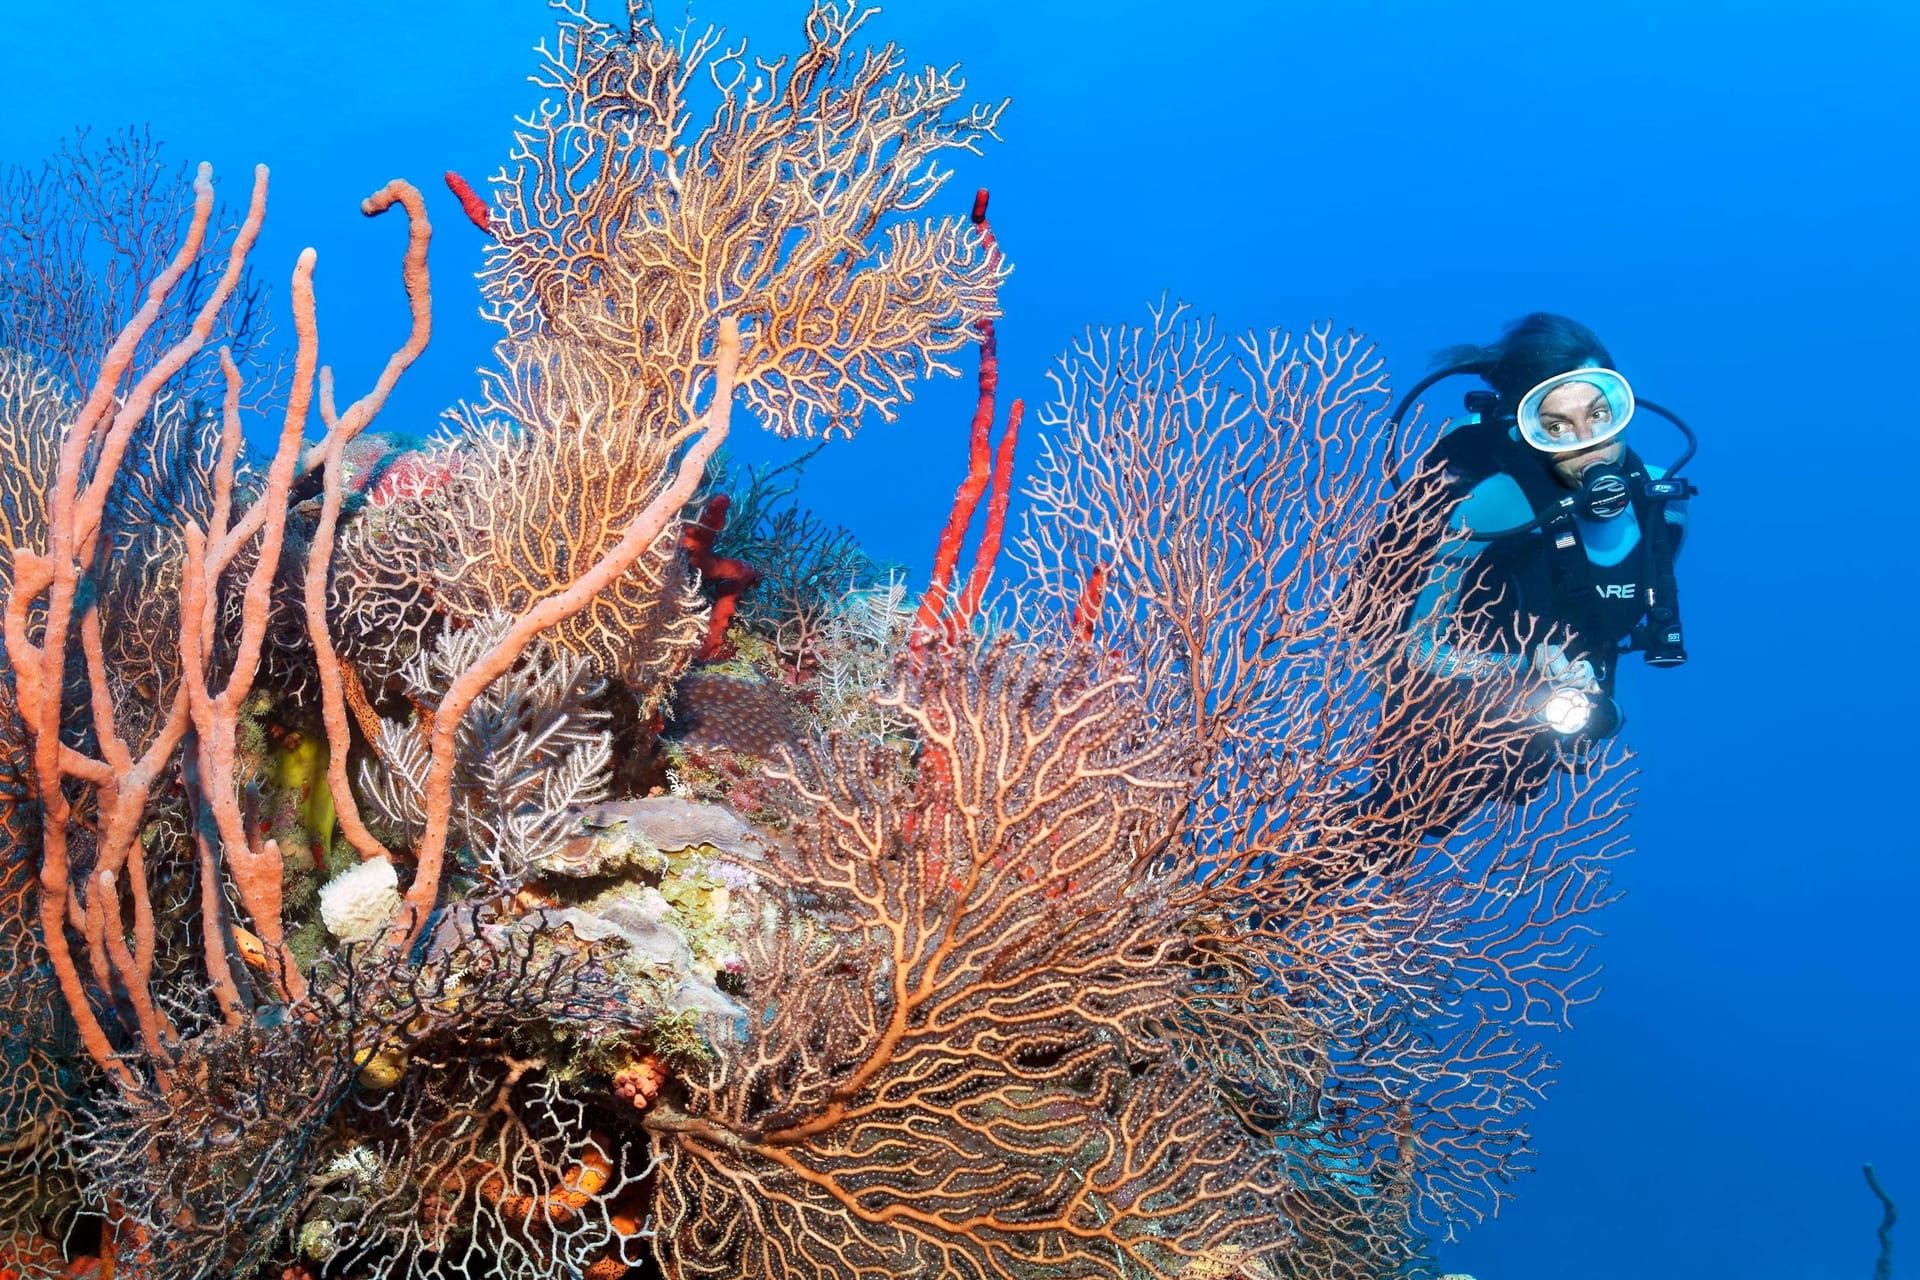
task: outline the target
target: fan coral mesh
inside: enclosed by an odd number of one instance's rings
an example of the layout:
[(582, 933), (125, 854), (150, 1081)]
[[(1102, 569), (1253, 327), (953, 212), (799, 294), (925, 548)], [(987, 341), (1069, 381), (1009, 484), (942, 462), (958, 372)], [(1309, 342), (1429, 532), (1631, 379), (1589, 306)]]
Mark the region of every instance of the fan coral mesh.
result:
[[(500, 421), (470, 425), (450, 459), (451, 474), (446, 484), (438, 602), (447, 617), (465, 623), (495, 612), (514, 615), (605, 553), (631, 521), (656, 497), (669, 458), (661, 443), (622, 429), (613, 420), (598, 415), (560, 430), (520, 431)], [(585, 609), (548, 631), (549, 641), (568, 652), (594, 657), (602, 673), (635, 689), (647, 710), (660, 701), (705, 638), (705, 604), (679, 551), (677, 529), (662, 531), (643, 557)]]
[(745, 1042), (690, 1076), (684, 1107), (658, 1106), (646, 1122), (662, 1152), (661, 1219), (671, 1276), (937, 1274), (971, 1277), (1168, 1274), (1224, 1244), (1271, 1252), (1287, 1238), (1271, 1159), (1241, 1142), (1212, 1088), (1149, 1030), (1180, 998), (1179, 935), (1164, 928), (1168, 881), (1156, 868), (1180, 813), (1180, 756), (1167, 739), (1145, 735), (1126, 681), (1041, 651), (1001, 644), (942, 664), (892, 698), (925, 744), (918, 777), (904, 776), (897, 755), (863, 740), (845, 740), (813, 756), (808, 781), (786, 773), (792, 841), (775, 855), (776, 873), (817, 901), (760, 936), (748, 958), (753, 1005)]

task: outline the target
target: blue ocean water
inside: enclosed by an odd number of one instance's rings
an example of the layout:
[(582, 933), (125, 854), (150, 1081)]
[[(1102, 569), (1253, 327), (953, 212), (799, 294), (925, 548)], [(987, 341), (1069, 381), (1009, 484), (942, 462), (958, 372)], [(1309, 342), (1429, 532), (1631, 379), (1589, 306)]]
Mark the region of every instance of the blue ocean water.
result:
[[(1920, 882), (1913, 812), (1916, 719), (1913, 413), (1920, 212), (1920, 18), (1909, 5), (1649, 0), (1573, 6), (1526, 1), (1177, 4), (902, 0), (871, 25), (919, 61), (964, 64), (979, 96), (1012, 98), (1001, 143), (959, 168), (948, 197), (956, 212), (987, 185), (996, 232), (1016, 266), (1000, 328), (1003, 394), (1044, 397), (1047, 363), (1086, 324), (1139, 322), (1163, 290), (1235, 325), (1300, 327), (1325, 317), (1372, 334), (1406, 386), (1440, 345), (1492, 339), (1502, 322), (1532, 309), (1565, 311), (1595, 327), (1640, 389), (1685, 415), (1702, 434), (1693, 529), (1681, 568), (1693, 662), (1675, 673), (1628, 668), (1622, 688), (1641, 769), (1636, 854), (1619, 872), (1630, 895), (1606, 914), (1606, 991), (1555, 1044), (1565, 1068), (1535, 1123), (1538, 1168), (1502, 1215), (1441, 1252), (1446, 1266), (1488, 1280), (1662, 1277), (1821, 1280), (1870, 1274), (1877, 1212), (1858, 1171), (1870, 1159), (1920, 1220), (1920, 966), (1910, 941)], [(0, 163), (36, 163), (76, 124), (147, 123), (179, 159), (210, 159), (237, 200), (256, 161), (273, 167), (272, 211), (255, 262), (282, 278), (300, 247), (317, 246), (324, 353), (347, 390), (365, 385), (403, 332), (395, 226), (364, 222), (358, 199), (393, 175), (429, 188), (437, 226), (435, 343), (384, 411), (383, 428), (425, 431), (472, 383), (490, 342), (469, 276), (482, 247), (438, 182), (449, 167), (479, 182), (501, 162), (548, 13), (537, 0), (286, 5), (195, 0), (162, 7), (107, 0), (76, 7), (7, 0), (0, 10)], [(810, 503), (922, 578), (962, 460), (969, 384), (933, 385), (900, 421), (830, 447), (807, 470)], [(795, 42), (802, 0), (741, 0), (692, 10), (774, 50)]]

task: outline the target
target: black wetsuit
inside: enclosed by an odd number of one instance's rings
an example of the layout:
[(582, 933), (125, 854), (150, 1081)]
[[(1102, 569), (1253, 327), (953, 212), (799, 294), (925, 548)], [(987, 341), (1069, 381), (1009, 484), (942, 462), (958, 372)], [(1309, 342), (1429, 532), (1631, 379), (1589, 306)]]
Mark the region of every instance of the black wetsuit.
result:
[[(1612, 698), (1621, 646), (1648, 621), (1649, 604), (1659, 599), (1659, 554), (1676, 555), (1685, 531), (1685, 510), (1666, 503), (1663, 509), (1637, 495), (1625, 500), (1630, 509), (1605, 522), (1577, 516), (1570, 506), (1571, 493), (1541, 456), (1492, 423), (1471, 423), (1441, 438), (1432, 455), (1445, 466), (1445, 500), (1464, 500), (1499, 477), (1518, 489), (1525, 503), (1474, 525), (1490, 531), (1522, 524), (1545, 512), (1550, 517), (1533, 528), (1482, 544), (1462, 580), (1462, 605), (1469, 610), (1483, 609), (1495, 626), (1487, 642), (1503, 653), (1518, 654), (1539, 638), (1529, 620), (1537, 618), (1563, 633), (1568, 656), (1588, 659), (1605, 694)], [(1620, 468), (1627, 473), (1661, 474), (1628, 448)]]
[[(1413, 599), (1412, 587), (1441, 552), (1438, 529), (1428, 555), (1383, 554), (1384, 575), (1371, 584), (1386, 600), (1407, 601), (1401, 623), (1409, 634), (1407, 660), (1420, 668), (1395, 684), (1410, 693), (1403, 705), (1390, 708), (1380, 739), (1393, 752), (1376, 762), (1374, 781), (1356, 801), (1360, 813), (1391, 824), (1413, 816), (1397, 814), (1424, 764), (1421, 744), (1402, 737), (1435, 720), (1447, 701), (1477, 697), (1472, 677), (1477, 665), (1490, 660), (1524, 670), (1534, 646), (1546, 640), (1561, 644), (1567, 657), (1587, 659), (1607, 700), (1587, 742), (1608, 735), (1620, 726), (1611, 704), (1621, 648), (1647, 620), (1650, 596), (1658, 598), (1660, 539), (1674, 552), (1684, 529), (1685, 509), (1623, 495), (1628, 509), (1607, 521), (1574, 514), (1573, 491), (1555, 476), (1548, 461), (1513, 437), (1503, 424), (1470, 422), (1442, 437), (1430, 457), (1443, 467), (1402, 488), (1396, 500), (1417, 512), (1455, 503), (1466, 527), (1491, 532), (1532, 524), (1531, 528), (1452, 551), (1457, 560), (1446, 581)], [(1488, 759), (1479, 779), (1457, 778), (1457, 796), (1444, 806), (1421, 803), (1419, 821), (1426, 834), (1442, 833), (1493, 796), (1520, 802), (1546, 785), (1555, 769), (1569, 763), (1569, 740), (1542, 727), (1520, 758)], [(1447, 635), (1420, 635), (1438, 619), (1468, 616), (1485, 619), (1468, 650), (1454, 646)], [(1627, 449), (1621, 470), (1660, 476)], [(1391, 520), (1378, 545), (1399, 547), (1400, 537)], [(1435, 608), (1435, 595), (1457, 594), (1459, 609)]]

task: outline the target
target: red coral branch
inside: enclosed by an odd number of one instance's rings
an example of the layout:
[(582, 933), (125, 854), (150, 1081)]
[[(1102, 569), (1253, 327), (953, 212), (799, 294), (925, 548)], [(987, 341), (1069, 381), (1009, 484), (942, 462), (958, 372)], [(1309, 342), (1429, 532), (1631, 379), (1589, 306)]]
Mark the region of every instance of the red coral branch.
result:
[(447, 187), (455, 195), (467, 217), (478, 229), (490, 236), (494, 234), (491, 225), (491, 212), (487, 203), (463, 177), (453, 170), (447, 170), (444, 176)]
[(723, 493), (708, 501), (697, 520), (686, 527), (681, 536), (681, 548), (689, 563), (715, 591), (715, 597), (709, 617), (707, 638), (697, 656), (697, 661), (711, 661), (720, 656), (725, 646), (725, 636), (740, 595), (760, 582), (761, 574), (741, 560), (716, 555), (714, 549), (717, 537), (724, 529), (731, 498)]
[(974, 617), (991, 577), (1002, 541), (1006, 516), (1010, 503), (1014, 456), (1024, 411), (1024, 402), (1016, 398), (1011, 405), (1007, 424), (995, 455), (992, 488), (987, 507), (986, 522), (966, 587), (960, 598), (952, 626), (954, 630), (964, 629)]
[(1095, 566), (1089, 576), (1074, 610), (1071, 623), (1072, 634), (1081, 641), (1091, 641), (1103, 608), (1108, 566), (1102, 564)]
[(994, 414), (994, 397), (997, 384), (996, 346), (991, 323), (983, 320), (977, 405), (971, 426), (968, 473), (958, 490), (937, 547), (931, 580), (916, 619), (914, 647), (920, 649), (941, 624), (946, 610), (947, 594), (973, 514), (989, 483), (991, 459), (989, 432)]
[[(997, 340), (993, 320), (981, 320), (975, 325), (981, 336), (978, 393), (970, 428), (968, 473), (958, 490), (937, 547), (932, 577), (919, 609), (910, 648), (917, 657), (937, 633), (949, 642), (970, 623), (991, 574), (991, 567), (997, 556), (1010, 496), (1013, 456), (1023, 409), (1022, 401), (1014, 401), (996, 459), (990, 441), (998, 385)], [(993, 482), (986, 528), (967, 583), (950, 618), (947, 604), (964, 539), (981, 498)], [(977, 191), (971, 216), (990, 254), (999, 254), (987, 217), (988, 190)]]

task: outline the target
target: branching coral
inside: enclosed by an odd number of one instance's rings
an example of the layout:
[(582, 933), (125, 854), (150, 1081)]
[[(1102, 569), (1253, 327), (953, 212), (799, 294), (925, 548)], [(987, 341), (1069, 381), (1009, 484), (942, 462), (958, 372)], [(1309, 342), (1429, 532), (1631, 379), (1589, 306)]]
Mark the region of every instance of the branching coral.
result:
[(771, 647), (781, 669), (775, 673), (794, 686), (805, 683), (826, 658), (827, 631), (847, 594), (870, 589), (886, 580), (889, 573), (864, 552), (850, 530), (829, 524), (795, 500), (800, 473), (818, 447), (780, 466), (757, 466), (741, 477), (720, 466), (709, 483), (729, 499), (728, 521), (715, 540), (716, 552), (751, 567), (759, 577), (743, 594), (736, 613), (740, 622)]
[[(821, 729), (841, 728), (881, 736), (904, 729), (892, 715), (874, 704), (871, 695), (889, 682), (893, 657), (907, 639), (915, 610), (899, 569), (875, 562), (846, 528), (830, 525), (795, 499), (800, 472), (813, 450), (781, 465), (756, 467), (740, 478), (717, 466), (709, 484), (729, 500), (727, 523), (715, 540), (716, 553), (748, 567), (756, 577), (741, 593), (733, 620), (742, 631), (740, 659), (775, 689), (754, 689), (759, 701), (782, 704), (781, 720), (805, 718)], [(682, 682), (675, 712), (697, 723), (674, 728), (682, 742), (707, 736), (718, 710), (702, 697), (688, 698), (689, 681)]]
[(272, 1026), (244, 1024), (193, 1038), (176, 1057), (176, 1070), (166, 1087), (115, 1091), (104, 1096), (75, 1137), (76, 1151), (97, 1207), (114, 1224), (126, 1270), (158, 1279), (222, 1272), (248, 1274), (270, 1257), (288, 1217), (302, 1193), (319, 1134), (337, 1103), (349, 1073), (340, 1028), (299, 1019)]
[[(486, 279), (513, 373), (494, 388), (499, 408), (517, 421), (560, 424), (534, 397), (563, 386), (575, 400), (574, 421), (600, 416), (658, 434), (657, 422), (688, 421), (697, 411), (692, 376), (702, 367), (719, 314), (737, 315), (746, 349), (736, 379), (747, 411), (780, 433), (847, 432), (869, 411), (891, 419), (916, 375), (946, 367), (939, 358), (971, 343), (970, 324), (992, 312), (1004, 268), (960, 220), (898, 221), (928, 205), (945, 181), (937, 162), (992, 135), (1000, 108), (963, 105), (964, 84), (948, 72), (900, 75), (904, 60), (893, 45), (857, 53), (850, 44), (868, 13), (841, 3), (818, 3), (808, 13), (800, 55), (749, 61), (744, 45), (721, 51), (717, 32), (679, 42), (665, 36), (644, 6), (631, 5), (627, 23), (612, 26), (572, 4), (535, 81), (555, 94), (526, 121), (495, 197), (500, 209)], [(703, 72), (720, 95), (713, 117), (696, 129), (691, 108)]]
[[(417, 1247), (375, 1269), (433, 1275), (453, 1241), (492, 1256), (511, 1248), (553, 1251), (552, 1232), (532, 1232), (502, 1188), (528, 1184), (541, 1196), (564, 1194), (566, 1165), (534, 1166), (551, 1126), (537, 1140), (508, 1095), (521, 1076), (490, 1051), (500, 1037), (543, 1018), (605, 1036), (644, 1029), (653, 1011), (632, 999), (592, 946), (488, 919), (472, 908), (447, 919), (418, 963), (360, 948), (322, 966), (314, 973), (314, 1007), (280, 1021), (251, 1022), (197, 1036), (183, 1045), (168, 1085), (107, 1095), (74, 1138), (92, 1192), (118, 1232), (123, 1267), (147, 1277), (180, 1277), (251, 1272), (282, 1250), (285, 1231), (296, 1217), (304, 1224), (301, 1248), (319, 1260), (402, 1243)], [(576, 1176), (574, 1216), (599, 1215), (601, 1233), (566, 1257), (603, 1247), (615, 1184), (582, 1188)], [(469, 1193), (494, 1216), (460, 1224), (428, 1204), (450, 1205)], [(569, 1106), (551, 1096), (532, 1100), (532, 1115), (556, 1117)], [(505, 1155), (516, 1133), (529, 1145), (518, 1157)], [(343, 1190), (355, 1197), (349, 1217), (335, 1203)], [(584, 1139), (560, 1135), (561, 1152), (573, 1152)], [(562, 1274), (558, 1261), (539, 1274)]]
[(903, 778), (896, 755), (862, 741), (842, 742), (813, 759), (809, 783), (790, 773), (793, 839), (774, 859), (774, 873), (816, 901), (763, 936), (747, 963), (756, 980), (747, 1043), (691, 1077), (683, 1106), (655, 1108), (646, 1121), (664, 1152), (662, 1223), (672, 1275), (944, 1274), (962, 1276), (1167, 1274), (1225, 1244), (1270, 1252), (1285, 1239), (1272, 1158), (1243, 1142), (1205, 1075), (1192, 1074), (1150, 1027), (1180, 999), (1179, 935), (1166, 929), (1165, 847), (1176, 828), (1183, 789), (1177, 743), (1143, 734), (1126, 680), (1046, 652), (1007, 644), (953, 658), (892, 698), (921, 736), (926, 754), (916, 779)]
[[(506, 334), (484, 398), (465, 411), (446, 486), (436, 603), (455, 620), (522, 610), (552, 582), (606, 552), (635, 514), (654, 499), (689, 434), (722, 312), (741, 325), (744, 355), (735, 376), (744, 406), (775, 431), (850, 431), (867, 412), (892, 418), (912, 379), (970, 340), (967, 325), (990, 312), (1003, 269), (958, 220), (905, 223), (941, 186), (935, 160), (992, 132), (996, 109), (960, 109), (961, 84), (942, 74), (895, 79), (901, 60), (891, 48), (855, 59), (848, 46), (861, 18), (832, 4), (810, 16), (804, 53), (750, 70), (742, 48), (718, 53), (716, 35), (677, 45), (637, 6), (619, 27), (571, 9), (536, 81), (555, 93), (518, 134), (513, 168), (500, 177), (485, 289)], [(550, 634), (564, 650), (589, 654), (654, 705), (704, 641), (703, 611), (670, 536), (664, 536), (623, 576)], [(695, 128), (695, 78), (710, 73), (720, 97), (710, 121)]]
[(887, 683), (893, 659), (908, 643), (915, 615), (901, 572), (897, 570), (879, 584), (844, 592), (827, 615), (817, 643), (818, 659), (811, 683), (813, 718), (829, 729), (881, 738), (904, 736), (907, 727), (895, 710), (872, 696)]
[[(191, 166), (170, 164), (148, 131), (128, 128), (97, 139), (83, 128), (37, 170), (11, 166), (0, 173), (0, 347), (32, 358), (66, 386), (91, 385), (115, 337), (141, 305), (141, 295), (177, 250), (195, 198)], [(252, 399), (264, 403), (279, 389), (273, 330), (265, 285), (243, 273), (232, 306), (219, 310), (216, 338), (230, 348), (241, 367), (257, 372)], [(144, 331), (136, 361), (145, 363), (185, 337), (190, 320), (220, 283), (220, 273), (195, 261), (173, 287), (177, 305)], [(169, 384), (170, 395), (195, 412), (200, 401), (218, 399), (217, 369), (190, 363)], [(212, 224), (215, 239), (236, 230), (240, 219), (229, 208), (215, 207)]]
[(416, 965), (368, 949), (323, 969), (315, 986), (330, 1025), (349, 1029), (361, 1087), (344, 1101), (327, 1143), (318, 1145), (300, 1205), (296, 1251), (309, 1260), (380, 1277), (462, 1275), (490, 1259), (511, 1275), (564, 1277), (604, 1257), (639, 1248), (639, 1227), (622, 1212), (639, 1167), (615, 1141), (596, 1131), (584, 1105), (561, 1087), (549, 1063), (507, 1047), (543, 1026), (565, 1027), (596, 1041), (644, 1033), (664, 1009), (636, 996), (602, 946), (591, 945), (535, 916), (512, 922), (469, 908), (449, 915)]
[[(481, 695), (459, 726), (454, 794), (454, 821), (462, 848), (475, 872), (495, 891), (513, 892), (538, 873), (575, 833), (579, 811), (605, 798), (611, 739), (599, 723), (606, 717), (588, 704), (596, 692), (583, 659), (551, 655), (538, 644), (516, 666)], [(382, 720), (379, 729), (379, 766), (368, 764), (362, 783), (394, 828), (416, 840), (426, 823), (425, 784), (430, 762), (425, 742), (415, 727)], [(415, 700), (430, 704), (505, 632), (509, 620), (496, 616), (461, 632), (444, 633), (434, 650), (417, 658), (406, 671)]]
[[(1524, 812), (1498, 807), (1473, 816), (1488, 777), (1514, 767), (1526, 740), (1517, 677), (1502, 669), (1448, 699), (1405, 653), (1401, 621), (1432, 569), (1416, 548), (1447, 514), (1390, 512), (1381, 457), (1386, 390), (1379, 362), (1359, 339), (1314, 329), (1302, 341), (1254, 333), (1229, 344), (1178, 307), (1162, 307), (1145, 328), (1089, 333), (1059, 364), (1023, 547), (1047, 626), (1077, 630), (1140, 673), (1150, 722), (1197, 745), (1192, 816), (1180, 856), (1192, 873), (1172, 902), (1195, 926), (1197, 990), (1184, 1019), (1251, 1125), (1274, 1134), (1331, 1187), (1366, 1179), (1402, 1192), (1338, 1209), (1309, 1239), (1393, 1238), (1417, 1184), (1423, 1213), (1443, 1224), (1489, 1212), (1503, 1194), (1526, 1144), (1517, 1116), (1536, 1094), (1549, 1064), (1525, 1031), (1562, 1022), (1591, 975), (1583, 917), (1608, 897), (1605, 861), (1617, 850), (1622, 794), (1602, 763), (1569, 777), (1555, 804)], [(1452, 619), (1463, 644), (1484, 629), (1480, 618)], [(1097, 619), (1084, 612), (1089, 583), (1104, 595)]]
[(460, 580), (471, 566), (448, 557), (443, 528), (451, 518), (445, 486), (455, 462), (438, 450), (411, 452), (394, 463), (341, 527), (327, 589), (326, 608), (341, 656), (365, 698), (368, 691), (384, 692), (405, 666), (429, 647), (444, 621), (437, 602), (441, 582)]
[(75, 1186), (64, 1139), (71, 1125), (70, 1099), (76, 1073), (70, 1027), (59, 1004), (58, 989), (34, 923), (33, 867), (26, 853), (34, 845), (33, 814), (23, 790), (18, 761), (8, 761), (7, 792), (0, 796), (0, 999), (0, 1234), (11, 1234), (43, 1219), (57, 1223), (70, 1216)]
[[(42, 1179), (62, 1163), (55, 1135), (66, 1123), (62, 1072), (66, 1049), (52, 973), (34, 922), (36, 825), (23, 726), (19, 720), (11, 678), (0, 650), (0, 1082), (0, 1231), (19, 1224), (42, 1197)], [(11, 592), (14, 549), (30, 547), (45, 535), (45, 496), (57, 467), (59, 431), (69, 407), (58, 379), (21, 352), (0, 349), (0, 529), (0, 588)]]
[(59, 447), (72, 409), (70, 392), (59, 378), (23, 350), (0, 347), (0, 448), (7, 463), (0, 473), (0, 548), (6, 552), (0, 571), (0, 582), (11, 590), (14, 551), (33, 548), (46, 533), (46, 502), (59, 463)]
[[(525, 428), (503, 419), (472, 421), (449, 456), (436, 602), (443, 613), (459, 622), (474, 622), (493, 613), (521, 614), (554, 583), (608, 551), (631, 520), (657, 498), (673, 450), (685, 442), (656, 438), (571, 396), (562, 412), (584, 412), (586, 419), (548, 430)], [(603, 672), (635, 688), (650, 711), (706, 638), (705, 606), (677, 549), (677, 530), (669, 523), (622, 576), (552, 632), (551, 641), (567, 651), (594, 657)]]
[(476, 1274), (576, 1277), (606, 1257), (637, 1262), (645, 1244), (624, 1205), (638, 1171), (627, 1153), (594, 1129), (583, 1105), (560, 1088), (539, 1058), (519, 1059), (509, 1052), (494, 1056), (431, 1061), (414, 1068), (398, 1090), (358, 1099), (352, 1112), (356, 1138), (313, 1181), (299, 1244), (307, 1259), (373, 1277), (466, 1277)]

